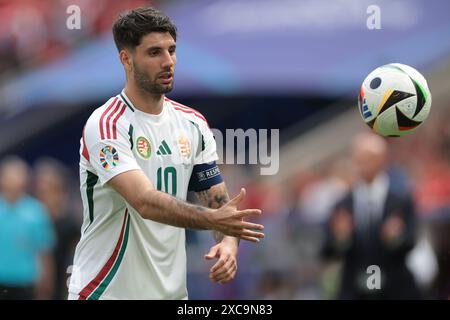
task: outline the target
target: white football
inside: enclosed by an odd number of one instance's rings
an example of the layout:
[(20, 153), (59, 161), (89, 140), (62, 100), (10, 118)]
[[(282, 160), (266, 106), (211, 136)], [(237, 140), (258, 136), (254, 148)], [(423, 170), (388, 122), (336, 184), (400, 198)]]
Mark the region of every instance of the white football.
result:
[(366, 77), (362, 84), (359, 95), (358, 104), (360, 113), (365, 123), (375, 132), (384, 136), (397, 137), (411, 133), (417, 129), (427, 118), (429, 114), (432, 100), (430, 91), (426, 80), (420, 72), (410, 66), (398, 63), (391, 63), (377, 68)]

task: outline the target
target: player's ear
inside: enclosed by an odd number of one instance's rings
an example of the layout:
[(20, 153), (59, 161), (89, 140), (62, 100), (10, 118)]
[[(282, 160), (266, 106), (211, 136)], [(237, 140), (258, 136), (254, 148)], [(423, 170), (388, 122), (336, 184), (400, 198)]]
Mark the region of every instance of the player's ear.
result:
[(121, 49), (123, 50), (120, 50), (119, 55), (120, 60), (124, 67), (126, 71), (131, 72), (132, 70), (133, 63), (132, 62), (132, 57), (129, 51), (125, 49)]

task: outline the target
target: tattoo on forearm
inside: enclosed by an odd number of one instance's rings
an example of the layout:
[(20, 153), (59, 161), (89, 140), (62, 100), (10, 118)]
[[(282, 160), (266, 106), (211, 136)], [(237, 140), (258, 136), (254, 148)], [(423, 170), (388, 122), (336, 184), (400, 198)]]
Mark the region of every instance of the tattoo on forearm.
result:
[[(230, 199), (228, 194), (224, 183), (221, 183), (210, 188), (206, 190), (202, 191), (196, 193), (202, 205), (206, 206), (213, 209), (217, 209), (227, 203)], [(213, 236), (216, 242), (221, 242), (224, 236), (221, 232), (213, 231)]]
[(230, 200), (227, 192), (225, 188), (226, 187), (218, 188), (214, 188), (214, 186), (211, 188), (203, 191), (197, 192), (197, 196), (198, 196), (200, 201), (203, 205), (213, 209), (217, 209), (224, 205), (225, 204)]

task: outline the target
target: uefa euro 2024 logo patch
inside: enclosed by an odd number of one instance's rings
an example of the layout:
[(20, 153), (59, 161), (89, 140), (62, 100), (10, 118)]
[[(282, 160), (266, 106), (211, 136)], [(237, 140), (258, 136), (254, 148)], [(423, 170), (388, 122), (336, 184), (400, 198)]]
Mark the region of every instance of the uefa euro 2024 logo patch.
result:
[(106, 170), (108, 170), (114, 167), (118, 164), (119, 160), (119, 158), (117, 150), (113, 147), (108, 145), (108, 146), (103, 147), (100, 152), (100, 160), (102, 167)]
[(138, 154), (145, 160), (149, 159), (151, 154), (151, 146), (148, 140), (144, 137), (141, 136), (137, 138), (136, 148), (137, 147)]

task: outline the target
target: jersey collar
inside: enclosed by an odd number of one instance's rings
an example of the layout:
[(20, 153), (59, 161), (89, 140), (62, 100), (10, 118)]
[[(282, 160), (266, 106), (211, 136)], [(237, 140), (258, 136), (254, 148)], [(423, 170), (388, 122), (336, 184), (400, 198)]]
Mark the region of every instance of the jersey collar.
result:
[(124, 89), (123, 89), (120, 94), (121, 99), (125, 102), (128, 107), (134, 112), (135, 111), (135, 107), (134, 106), (126, 95)]

